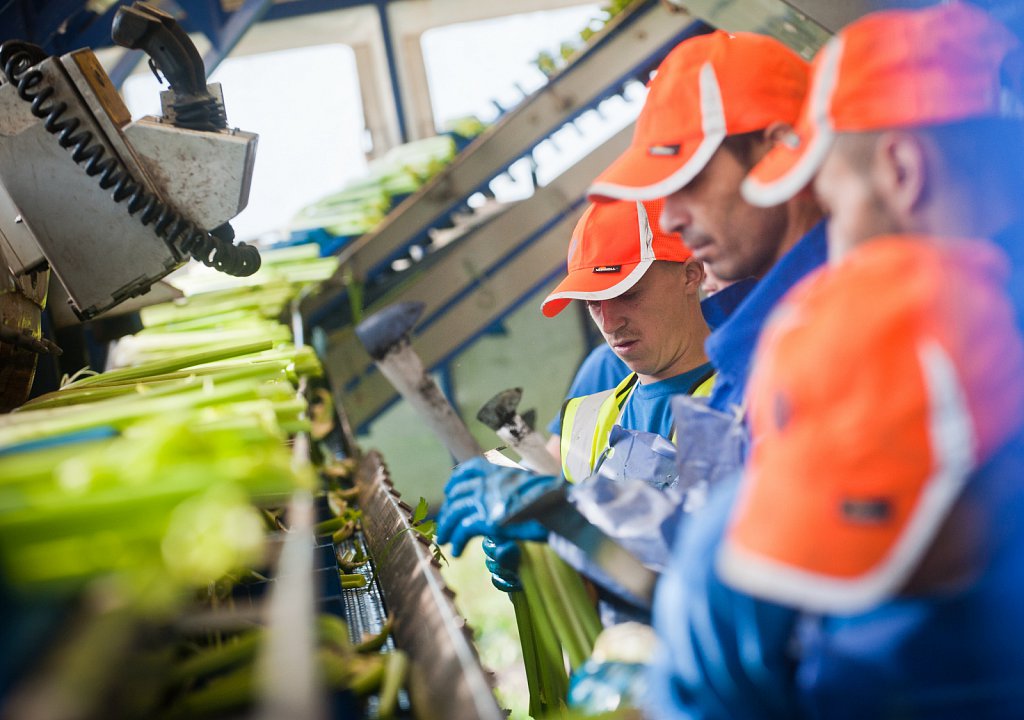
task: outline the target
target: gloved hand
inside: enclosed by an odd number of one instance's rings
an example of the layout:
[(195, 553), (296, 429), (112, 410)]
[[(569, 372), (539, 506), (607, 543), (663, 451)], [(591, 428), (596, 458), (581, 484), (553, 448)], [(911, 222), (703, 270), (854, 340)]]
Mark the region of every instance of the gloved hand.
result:
[(521, 591), (522, 587), (517, 571), (520, 560), (520, 550), (516, 541), (496, 541), (491, 538), (484, 538), (482, 546), (486, 559), (485, 564), (492, 575), (491, 580), (493, 586), (499, 590), (508, 593)]
[(591, 657), (576, 670), (570, 679), (567, 702), (570, 708), (586, 715), (598, 714), (631, 707), (635, 708), (647, 694), (647, 667), (654, 653), (657, 643), (657, 637), (650, 626), (635, 622), (628, 622), (604, 628), (595, 642)]
[(457, 466), (445, 488), (446, 499), (439, 512), (437, 538), (439, 544), (452, 543), (452, 554), (456, 557), (460, 556), (467, 542), (475, 536), (485, 536), (500, 540), (526, 540), (541, 541), (547, 539), (547, 531), (534, 520), (501, 527), (502, 520), (517, 511), (522, 505), (554, 485), (562, 482), (561, 478), (534, 474), (524, 469), (494, 465), (479, 456)]
[(568, 707), (584, 715), (595, 715), (630, 708), (638, 708), (647, 691), (647, 667), (642, 664), (628, 663), (613, 661), (598, 663), (591, 659), (587, 661), (574, 672), (570, 680), (567, 702)]

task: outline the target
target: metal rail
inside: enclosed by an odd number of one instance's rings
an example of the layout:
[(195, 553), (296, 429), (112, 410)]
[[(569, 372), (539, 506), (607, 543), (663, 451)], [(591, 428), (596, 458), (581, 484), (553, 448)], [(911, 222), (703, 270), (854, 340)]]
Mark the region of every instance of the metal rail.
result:
[[(407, 281), (371, 304), (366, 314), (398, 301), (414, 300), (426, 303), (424, 318), (414, 331), (414, 344), (426, 367), (434, 368), (458, 354), (499, 318), (512, 311), (564, 269), (565, 250), (574, 225), (583, 209), (585, 190), (595, 175), (623, 151), (632, 136), (632, 125), (624, 129), (528, 199), (514, 205), (431, 256), (422, 271), (411, 275)], [(393, 387), (377, 370), (349, 326), (328, 335), (325, 359), (337, 404), (343, 407), (354, 428), (361, 426), (398, 398)]]
[(465, 208), (468, 197), (487, 189), (490, 182), (572, 120), (610, 97), (621, 94), (628, 83), (637, 80), (644, 81), (668, 51), (684, 38), (705, 29), (685, 12), (670, 8), (657, 0), (645, 0), (623, 12), (592, 38), (588, 50), (490, 128), (461, 153), (454, 162), (393, 211), (378, 228), (345, 247), (340, 254), (342, 263), (337, 274), (322, 286), (321, 292), (303, 302), (303, 314), (309, 324), (330, 326), (331, 310), (344, 302), (346, 280), (366, 281), (387, 269), (392, 261), (404, 255), (412, 245), (428, 243), (428, 230), (445, 225), (453, 211)]
[(846, 0), (840, 2), (826, 0), (666, 0), (672, 5), (685, 8), (691, 14), (712, 26), (733, 32), (744, 31), (763, 33), (775, 37), (809, 60), (821, 45), (830, 37), (831, 33), (851, 20), (879, 6), (888, 0)]
[(490, 678), (481, 665), (472, 642), (472, 633), (452, 603), (454, 595), (441, 578), (439, 568), (423, 538), (410, 528), (410, 507), (401, 502), (379, 454), (372, 452), (362, 459), (357, 475), (360, 508), (364, 511), (363, 529), (386, 600), (395, 607), (392, 635), (397, 646), (410, 656), (408, 690), (417, 717), (426, 720), (503, 720), (505, 713), (497, 706)]

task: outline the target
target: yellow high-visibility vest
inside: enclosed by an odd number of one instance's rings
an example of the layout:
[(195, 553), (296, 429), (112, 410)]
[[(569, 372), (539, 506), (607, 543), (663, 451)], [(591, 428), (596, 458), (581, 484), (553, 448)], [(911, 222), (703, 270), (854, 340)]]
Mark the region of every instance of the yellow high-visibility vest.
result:
[[(560, 450), (563, 474), (570, 483), (589, 477), (601, 453), (606, 449), (611, 430), (621, 416), (622, 410), (637, 384), (637, 373), (630, 373), (616, 388), (568, 400), (563, 407), (560, 440)], [(692, 386), (689, 395), (699, 397), (708, 397), (713, 389), (716, 375), (712, 373)]]

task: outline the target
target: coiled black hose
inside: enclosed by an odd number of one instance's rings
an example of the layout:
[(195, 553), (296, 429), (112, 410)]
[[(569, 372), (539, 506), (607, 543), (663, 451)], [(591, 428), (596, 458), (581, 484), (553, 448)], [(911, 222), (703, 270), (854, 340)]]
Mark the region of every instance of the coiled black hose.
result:
[(130, 215), (137, 215), (144, 226), (153, 225), (154, 232), (163, 239), (206, 265), (233, 276), (249, 276), (259, 269), (261, 261), (258, 249), (245, 243), (234, 244), (224, 233), (213, 235), (187, 220), (145, 189), (115, 157), (108, 156), (102, 144), (93, 142), (93, 133), (89, 130), (77, 131), (82, 124), (79, 118), (68, 115), (68, 103), (49, 101), (55, 92), (53, 87), (45, 84), (43, 73), (33, 67), (47, 57), (39, 47), (19, 41), (9, 41), (0, 45), (0, 65), (10, 82), (15, 84), (20, 98), (30, 103), (32, 114), (43, 121), (45, 129), (56, 137), (61, 147), (68, 149), (74, 162), (82, 165), (89, 176), (96, 177), (101, 188), (110, 191), (115, 204), (125, 202)]

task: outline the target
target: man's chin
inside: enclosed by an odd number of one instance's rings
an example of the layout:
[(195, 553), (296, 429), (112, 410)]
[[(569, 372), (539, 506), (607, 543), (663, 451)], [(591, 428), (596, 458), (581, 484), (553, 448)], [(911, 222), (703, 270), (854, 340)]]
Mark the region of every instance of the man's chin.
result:
[(635, 359), (630, 359), (629, 357), (625, 357), (616, 353), (620, 360), (624, 362), (630, 371), (634, 372), (640, 375), (646, 374), (645, 370), (650, 370), (642, 362)]

